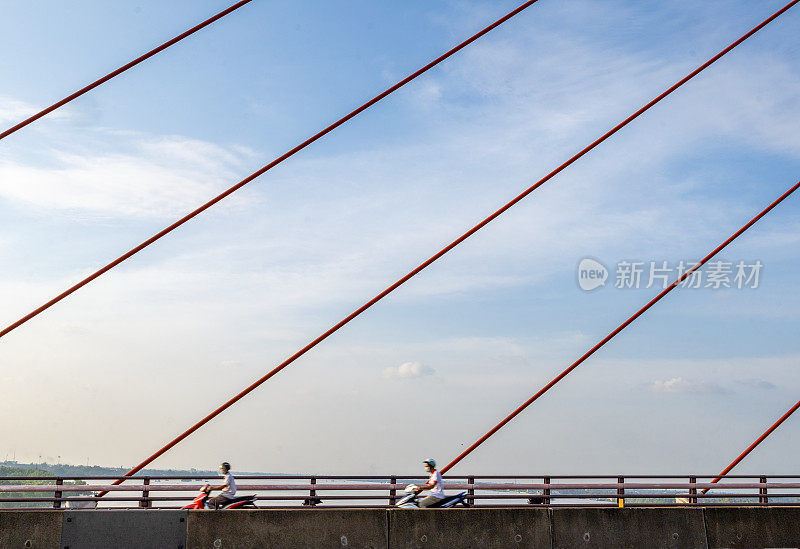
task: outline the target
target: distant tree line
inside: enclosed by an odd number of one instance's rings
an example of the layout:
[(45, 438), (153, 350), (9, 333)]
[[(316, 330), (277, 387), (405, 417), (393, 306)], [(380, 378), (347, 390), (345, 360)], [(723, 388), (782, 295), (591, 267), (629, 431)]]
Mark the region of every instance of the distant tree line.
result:
[[(46, 497), (54, 497), (54, 493), (48, 492), (0, 492), (0, 508), (25, 507), (52, 507), (52, 502), (28, 501), (19, 502), (1, 501), (5, 499), (15, 498), (30, 499)], [(0, 465), (0, 477), (54, 477), (53, 473), (45, 469)], [(0, 484), (7, 485), (42, 485), (53, 484), (54, 480), (0, 480)], [(64, 484), (77, 485), (83, 485), (87, 483), (79, 480), (77, 481), (68, 481)], [(88, 495), (88, 492), (70, 492), (71, 495)]]

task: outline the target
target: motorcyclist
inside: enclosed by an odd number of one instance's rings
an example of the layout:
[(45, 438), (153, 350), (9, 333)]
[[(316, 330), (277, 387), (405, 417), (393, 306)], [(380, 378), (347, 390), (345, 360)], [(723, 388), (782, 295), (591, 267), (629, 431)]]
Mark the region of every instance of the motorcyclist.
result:
[(418, 502), (420, 508), (430, 507), (440, 502), (445, 497), (443, 489), (443, 485), (441, 473), (436, 468), (436, 463), (434, 459), (430, 458), (423, 461), (426, 471), (431, 475), (425, 484), (418, 486), (416, 491), (418, 494), (422, 491), (429, 490), (429, 495)]
[(207, 501), (207, 505), (216, 509), (223, 505), (228, 501), (234, 498), (237, 490), (235, 480), (233, 476), (230, 472), (231, 467), (228, 462), (222, 462), (219, 467), (220, 474), (223, 476), (224, 482), (218, 486), (210, 486), (207, 491), (222, 490), (220, 494), (215, 497), (211, 498)]

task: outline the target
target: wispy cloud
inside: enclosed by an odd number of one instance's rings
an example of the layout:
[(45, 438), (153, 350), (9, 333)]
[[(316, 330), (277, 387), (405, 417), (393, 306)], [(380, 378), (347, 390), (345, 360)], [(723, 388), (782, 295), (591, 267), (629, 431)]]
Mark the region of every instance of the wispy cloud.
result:
[(764, 379), (751, 378), (749, 379), (740, 379), (734, 380), (734, 383), (740, 386), (747, 388), (754, 388), (766, 390), (773, 390), (777, 388), (776, 384)]
[(682, 377), (676, 377), (665, 380), (655, 380), (650, 387), (651, 391), (659, 393), (723, 393), (727, 391), (724, 388), (717, 384), (710, 382), (688, 380)]
[[(0, 125), (6, 126), (10, 126), (20, 122), (41, 110), (41, 107), (6, 96), (0, 96)], [(48, 119), (65, 119), (71, 116), (69, 108), (63, 108), (53, 112), (48, 115)], [(3, 126), (2, 130), (7, 129)]]
[(396, 367), (388, 367), (383, 370), (382, 375), (385, 379), (412, 379), (432, 375), (436, 372), (432, 367), (425, 366), (418, 362), (406, 362)]
[(729, 393), (736, 388), (740, 389), (745, 393), (753, 389), (768, 390), (775, 390), (777, 387), (774, 383), (764, 379), (753, 378), (728, 380), (724, 385), (716, 382), (695, 380), (679, 376), (663, 380), (656, 380), (648, 387), (652, 392), (661, 393), (714, 393), (718, 394)]
[(0, 158), (0, 195), (16, 205), (54, 212), (72, 212), (106, 217), (165, 218), (178, 215), (208, 199), (226, 184), (232, 184), (245, 156), (241, 149), (231, 149), (198, 140), (177, 136), (151, 137), (105, 133), (93, 141), (98, 148), (90, 151), (57, 149), (50, 151), (46, 162), (34, 164), (7, 157)]

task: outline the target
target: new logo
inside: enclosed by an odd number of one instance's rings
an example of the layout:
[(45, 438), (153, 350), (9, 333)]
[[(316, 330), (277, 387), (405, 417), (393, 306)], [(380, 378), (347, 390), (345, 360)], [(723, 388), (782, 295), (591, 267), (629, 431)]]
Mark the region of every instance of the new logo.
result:
[(577, 274), (578, 278), (578, 283), (581, 289), (585, 291), (590, 291), (604, 285), (608, 277), (608, 270), (602, 263), (590, 258), (584, 258), (579, 262)]

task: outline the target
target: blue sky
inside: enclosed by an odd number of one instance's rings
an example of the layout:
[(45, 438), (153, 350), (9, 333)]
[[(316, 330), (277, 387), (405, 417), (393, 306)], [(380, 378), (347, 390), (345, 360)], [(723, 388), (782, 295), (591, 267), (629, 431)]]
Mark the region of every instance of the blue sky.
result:
[[(509, 23), (0, 342), (3, 432), (0, 454), (132, 465), (310, 340), (774, 11), (784, 2), (715, 1), (658, 3), (542, 0)], [(156, 463), (162, 466), (207, 467), (224, 458), (246, 470), (343, 472), (414, 471), (423, 455), (446, 462), (658, 292), (654, 289), (580, 291), (575, 268), (583, 257), (595, 257), (612, 269), (620, 260), (687, 262), (703, 256), (797, 180), (800, 166), (800, 44), (797, 7), (720, 62)], [(0, 143), (0, 320), (6, 325), (259, 167), (517, 5), (512, 2), (256, 2)], [(758, 289), (677, 290), (458, 467), (460, 472), (717, 472), (800, 397), (797, 281), (798, 201), (792, 197), (723, 253), (725, 260), (760, 260), (764, 266)], [(4, 128), (228, 5), (217, 1), (132, 2), (12, 3), (0, 23), (0, 74), (0, 122)], [(791, 473), (800, 443), (792, 420), (741, 466), (741, 471)]]

